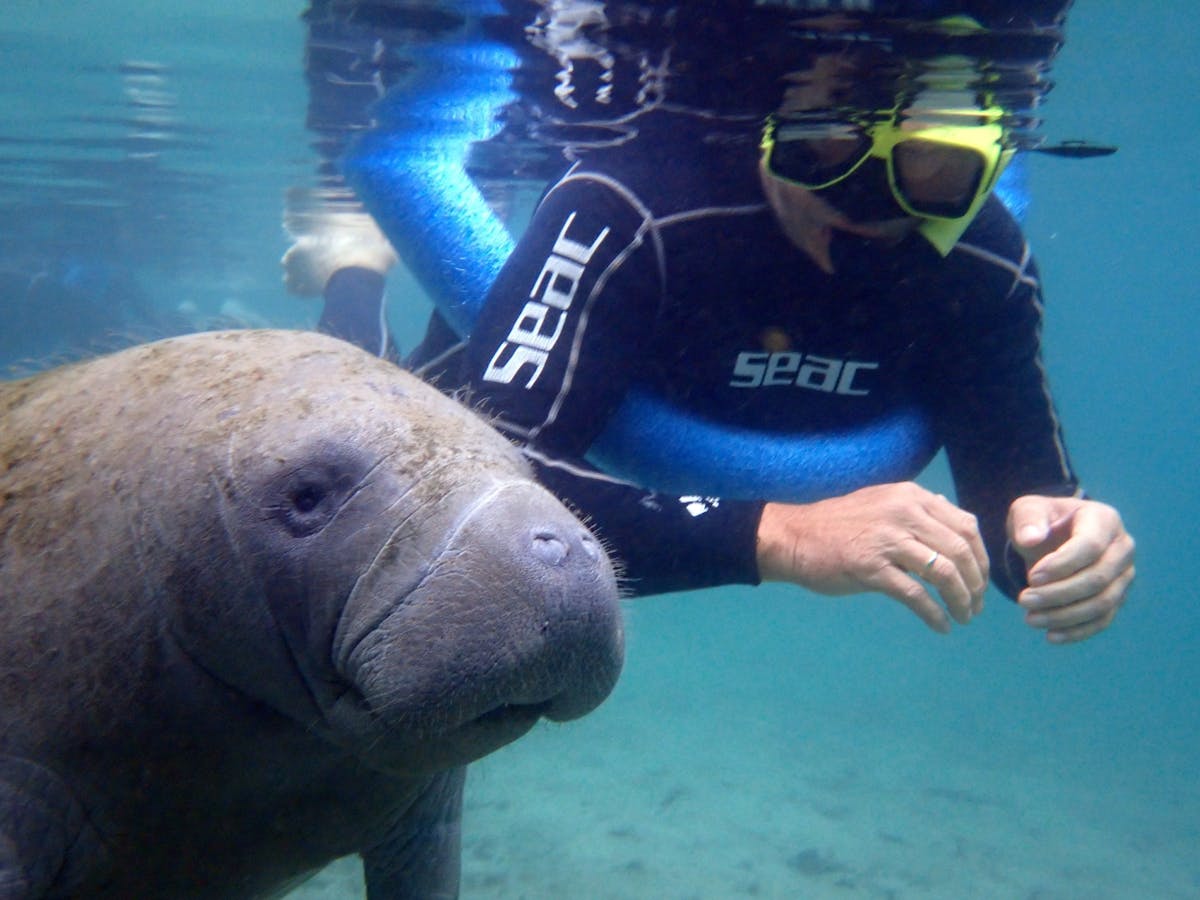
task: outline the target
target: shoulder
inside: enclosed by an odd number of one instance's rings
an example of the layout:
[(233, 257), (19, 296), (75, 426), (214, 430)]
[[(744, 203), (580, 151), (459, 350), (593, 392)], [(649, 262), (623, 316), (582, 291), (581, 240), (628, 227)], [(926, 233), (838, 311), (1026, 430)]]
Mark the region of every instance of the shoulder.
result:
[(636, 138), (619, 147), (589, 152), (552, 188), (551, 192), (605, 192), (638, 211), (648, 220), (660, 220), (699, 208), (735, 208), (764, 203), (757, 179), (757, 142), (749, 132), (732, 133), (701, 129), (692, 123), (668, 127), (671, 123), (655, 122), (653, 127), (644, 123)]
[(947, 258), (947, 265), (962, 277), (994, 286), (1006, 297), (1024, 289), (1040, 290), (1036, 264), (1025, 236), (1015, 217), (999, 199), (992, 196)]
[(624, 211), (639, 219), (653, 218), (653, 211), (650, 205), (653, 198), (645, 196), (643, 186), (627, 172), (615, 171), (582, 163), (574, 166), (548, 190), (542, 202), (542, 207), (567, 206), (605, 209), (611, 212)]
[(960, 244), (988, 250), (988, 251), (1011, 259), (1021, 256), (1024, 251), (1026, 242), (1020, 225), (1010, 210), (997, 196), (991, 195), (980, 212), (960, 240)]

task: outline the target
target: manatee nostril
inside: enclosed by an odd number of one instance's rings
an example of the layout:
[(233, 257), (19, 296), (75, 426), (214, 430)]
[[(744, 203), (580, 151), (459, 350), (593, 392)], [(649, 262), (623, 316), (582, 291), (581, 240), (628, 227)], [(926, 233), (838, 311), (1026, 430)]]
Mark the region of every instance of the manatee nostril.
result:
[(569, 549), (566, 543), (549, 531), (538, 531), (533, 534), (532, 547), (534, 554), (546, 564), (554, 566), (561, 565), (566, 559), (569, 553)]
[(601, 559), (602, 553), (598, 542), (590, 532), (584, 531), (581, 537), (581, 543), (583, 551), (591, 562), (597, 562)]

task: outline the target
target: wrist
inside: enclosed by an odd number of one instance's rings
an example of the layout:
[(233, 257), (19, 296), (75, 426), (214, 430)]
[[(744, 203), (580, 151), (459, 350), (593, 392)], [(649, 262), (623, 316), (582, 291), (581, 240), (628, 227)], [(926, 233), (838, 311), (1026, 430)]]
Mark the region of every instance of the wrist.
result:
[(803, 506), (768, 502), (764, 506), (760, 517), (756, 538), (756, 554), (760, 579), (764, 581), (796, 581), (804, 567), (799, 551), (800, 542), (799, 537), (804, 519)]

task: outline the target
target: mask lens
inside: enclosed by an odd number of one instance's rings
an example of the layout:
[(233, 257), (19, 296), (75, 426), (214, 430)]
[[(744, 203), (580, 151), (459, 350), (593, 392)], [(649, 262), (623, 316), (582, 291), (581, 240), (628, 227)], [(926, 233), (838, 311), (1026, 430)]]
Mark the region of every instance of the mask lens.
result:
[(843, 178), (864, 160), (871, 149), (871, 139), (860, 129), (851, 126), (835, 130), (825, 127), (782, 125), (776, 129), (768, 164), (770, 171), (779, 177), (807, 188), (818, 189)]
[(955, 218), (965, 215), (975, 200), (988, 164), (983, 155), (976, 149), (916, 138), (900, 142), (893, 148), (892, 163), (895, 187), (903, 200), (915, 212), (922, 215)]

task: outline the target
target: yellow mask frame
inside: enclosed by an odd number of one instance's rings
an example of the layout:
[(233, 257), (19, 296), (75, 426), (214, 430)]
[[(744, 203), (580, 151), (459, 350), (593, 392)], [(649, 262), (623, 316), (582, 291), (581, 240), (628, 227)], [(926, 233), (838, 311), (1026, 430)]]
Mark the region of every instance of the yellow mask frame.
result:
[[(900, 209), (921, 221), (917, 228), (942, 256), (947, 255), (981, 209), (1017, 150), (1007, 143), (1007, 130), (999, 123), (1004, 111), (993, 107), (988, 109), (916, 109), (903, 121), (893, 112), (888, 119), (857, 127), (864, 139), (864, 149), (843, 163), (832, 177), (807, 181), (793, 177), (772, 165), (776, 144), (785, 142), (776, 137), (781, 125), (773, 119), (765, 128), (760, 148), (764, 154), (768, 170), (775, 176), (813, 191), (825, 189), (848, 178), (871, 157), (885, 162), (890, 190)], [(920, 202), (914, 202), (897, 170), (896, 161), (897, 149), (911, 142), (922, 142), (923, 146), (941, 145), (978, 154), (979, 176), (968, 205), (952, 214), (941, 214)], [(956, 124), (965, 117), (975, 120), (969, 124)]]

